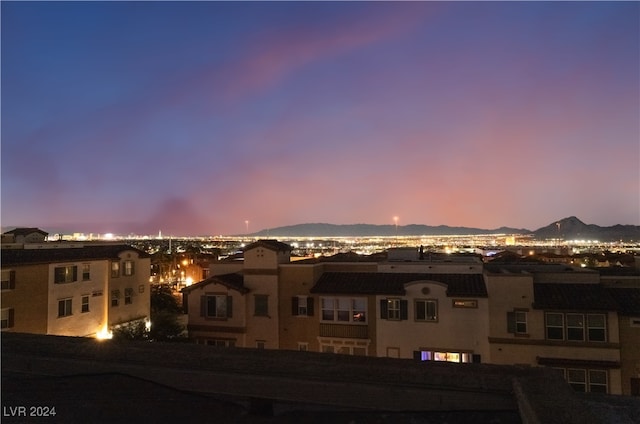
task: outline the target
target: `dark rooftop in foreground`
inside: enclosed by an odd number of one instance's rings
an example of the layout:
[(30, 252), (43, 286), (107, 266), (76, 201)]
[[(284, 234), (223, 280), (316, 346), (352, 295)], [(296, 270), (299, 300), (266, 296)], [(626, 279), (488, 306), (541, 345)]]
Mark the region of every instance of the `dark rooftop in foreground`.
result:
[[(2, 406), (47, 406), (56, 408), (56, 416), (46, 418), (46, 422), (77, 423), (149, 422), (322, 423), (438, 423), (461, 424), (490, 423), (497, 424), (542, 423), (549, 424), (632, 423), (633, 416), (640, 411), (640, 399), (617, 397), (613, 403), (606, 397), (578, 397), (556, 372), (547, 368), (425, 362), (402, 359), (363, 357), (307, 352), (248, 349), (226, 349), (186, 343), (164, 344), (160, 343), (99, 341), (93, 339), (2, 333)], [(24, 418), (4, 415), (3, 423), (24, 422)]]
[(126, 244), (75, 244), (71, 243), (62, 247), (57, 247), (54, 244), (49, 247), (21, 249), (1, 249), (1, 262), (6, 265), (18, 265), (59, 262), (82, 260), (118, 259), (118, 255), (122, 252), (128, 250), (137, 252), (141, 258), (146, 258), (151, 256), (147, 253)]

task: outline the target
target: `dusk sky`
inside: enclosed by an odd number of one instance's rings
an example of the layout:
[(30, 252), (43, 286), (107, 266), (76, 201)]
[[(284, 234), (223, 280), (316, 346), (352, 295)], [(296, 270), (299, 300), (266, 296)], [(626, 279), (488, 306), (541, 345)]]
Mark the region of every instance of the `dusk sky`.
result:
[(1, 198), (2, 227), (27, 226), (52, 231), (190, 235), (226, 235), (250, 232), (298, 223), (369, 224), (418, 224), (496, 228), (503, 225), (534, 230), (574, 214), (586, 223), (601, 225), (640, 224), (640, 4), (636, 2), (347, 2), (1, 2), (2, 83)]

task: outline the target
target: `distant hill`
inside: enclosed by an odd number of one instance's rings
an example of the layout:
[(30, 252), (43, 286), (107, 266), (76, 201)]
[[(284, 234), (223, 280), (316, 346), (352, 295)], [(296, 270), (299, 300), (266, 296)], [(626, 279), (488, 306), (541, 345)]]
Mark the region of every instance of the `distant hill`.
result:
[(505, 227), (494, 229), (483, 229), (467, 227), (453, 227), (444, 225), (436, 226), (421, 225), (415, 224), (401, 226), (389, 225), (359, 224), (351, 224), (341, 225), (325, 223), (309, 223), (265, 229), (251, 235), (255, 237), (355, 237), (378, 236), (383, 237), (432, 235), (430, 236), (454, 235), (522, 234), (531, 234), (537, 239), (561, 238), (568, 240), (580, 239), (605, 241), (626, 240), (640, 240), (640, 226), (630, 225), (618, 225), (606, 227), (585, 223), (573, 216), (552, 223), (535, 231), (524, 229)]
[(592, 224), (586, 224), (576, 217), (572, 216), (552, 223), (533, 232), (534, 236), (538, 239), (560, 238), (567, 240), (596, 240), (600, 241), (631, 240), (640, 240), (640, 226), (630, 225), (616, 225), (608, 227), (603, 227)]
[(340, 225), (324, 223), (308, 223), (281, 227), (265, 230), (252, 234), (253, 236), (262, 237), (336, 237), (397, 236), (444, 235), (495, 234), (527, 234), (532, 232), (528, 230), (503, 227), (492, 230), (464, 227), (452, 227), (444, 225), (436, 226), (419, 225), (415, 224), (401, 226), (389, 225), (357, 224)]

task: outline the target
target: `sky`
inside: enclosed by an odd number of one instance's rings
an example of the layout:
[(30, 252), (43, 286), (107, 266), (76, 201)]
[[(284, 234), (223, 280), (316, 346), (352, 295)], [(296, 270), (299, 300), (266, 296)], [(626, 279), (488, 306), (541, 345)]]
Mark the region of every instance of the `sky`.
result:
[(573, 214), (591, 225), (640, 224), (640, 2), (17, 2), (1, 1), (1, 227), (28, 226), (51, 231), (191, 235), (231, 235), (302, 223), (367, 224), (414, 224), (464, 226), (491, 229), (506, 226), (534, 230)]

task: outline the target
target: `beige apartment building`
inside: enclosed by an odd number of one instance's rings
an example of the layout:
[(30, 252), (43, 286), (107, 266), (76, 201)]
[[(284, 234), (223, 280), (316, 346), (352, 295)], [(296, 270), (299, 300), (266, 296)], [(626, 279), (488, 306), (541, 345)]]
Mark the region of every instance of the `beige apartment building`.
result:
[(105, 244), (46, 243), (2, 244), (1, 258), (2, 294), (1, 305), (2, 331), (71, 336), (107, 336), (114, 327), (138, 321), (148, 321), (150, 317), (149, 279), (150, 259), (148, 254), (126, 245)]
[(272, 240), (260, 240), (246, 247), (244, 261), (212, 263), (209, 278), (183, 289), (183, 304), (188, 315), (188, 329), (190, 337), (199, 343), (221, 346), (249, 347), (275, 349), (280, 349), (279, 335), (279, 266), (290, 262), (291, 246)]
[[(475, 256), (423, 254), (416, 249), (390, 249), (385, 257), (339, 254), (331, 257), (290, 261), (290, 247), (274, 240), (261, 240), (246, 247), (244, 260), (221, 261), (211, 266), (211, 277), (183, 290), (188, 308), (190, 337), (201, 343), (229, 346), (269, 348), (451, 362), (473, 362), (550, 367), (558, 370), (577, 391), (635, 394), (640, 368), (637, 349), (640, 325), (638, 303), (633, 301), (623, 307), (618, 298), (632, 299), (640, 294), (640, 286), (627, 287), (616, 296), (612, 288), (602, 284), (598, 271), (558, 264), (484, 264)], [(226, 316), (211, 312), (210, 296), (225, 296), (234, 314)]]

